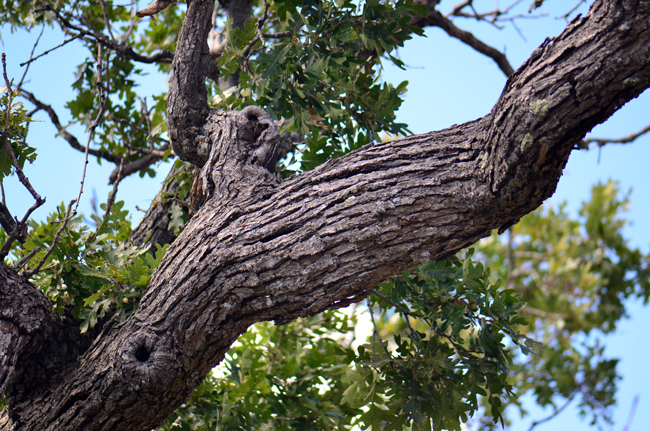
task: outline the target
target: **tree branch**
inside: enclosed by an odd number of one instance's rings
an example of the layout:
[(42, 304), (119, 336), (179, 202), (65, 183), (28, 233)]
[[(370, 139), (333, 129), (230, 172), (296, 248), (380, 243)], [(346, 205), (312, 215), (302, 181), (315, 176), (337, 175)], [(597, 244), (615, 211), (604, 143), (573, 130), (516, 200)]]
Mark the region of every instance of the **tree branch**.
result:
[(82, 37), (90, 37), (105, 48), (112, 50), (124, 58), (147, 64), (154, 63), (171, 63), (174, 57), (174, 53), (166, 50), (162, 50), (150, 55), (143, 55), (136, 52), (129, 46), (118, 42), (93, 29), (89, 31), (73, 24), (67, 19), (56, 9), (52, 6), (48, 4), (34, 10), (34, 14), (45, 11), (49, 11), (53, 12), (57, 20), (62, 27), (78, 32)]
[(428, 18), (418, 16), (413, 19), (410, 24), (422, 28), (429, 26), (433, 26), (438, 27), (445, 31), (448, 35), (457, 39), (468, 45), (477, 51), (493, 59), (505, 75), (509, 77), (514, 73), (514, 70), (503, 53), (488, 45), (478, 39), (471, 33), (456, 27), (454, 23), (435, 9), (435, 6), (440, 2), (437, 0), (422, 0), (422, 3), (427, 4), (430, 11)]
[[(66, 130), (66, 128), (61, 124), (58, 116), (52, 106), (44, 103), (37, 99), (34, 94), (22, 88), (19, 92), (30, 102), (37, 108), (31, 112), (32, 116), (37, 110), (42, 110), (46, 112), (50, 118), (51, 121), (57, 130), (58, 134), (66, 140), (73, 149), (85, 153), (85, 146), (81, 145), (77, 138)], [(89, 148), (87, 153), (89, 154), (116, 164), (119, 165), (122, 160), (121, 156), (112, 154), (111, 152)]]
[(589, 149), (590, 144), (595, 143), (599, 148), (608, 144), (625, 144), (632, 143), (642, 136), (650, 132), (650, 125), (648, 125), (636, 133), (629, 134), (624, 137), (618, 139), (610, 138), (589, 138), (582, 141), (579, 145), (579, 147), (585, 149)]
[[(176, 127), (197, 127), (208, 141), (209, 154), (201, 174), (208, 199), (168, 250), (153, 277), (136, 313), (119, 328), (108, 328), (76, 362), (64, 368), (50, 367), (46, 376), (26, 392), (12, 392), (0, 421), (9, 430), (60, 429), (106, 430), (110, 429), (151, 430), (187, 399), (240, 334), (257, 321), (272, 320), (279, 324), (363, 299), (373, 287), (386, 278), (428, 260), (445, 258), (496, 229), (506, 229), (552, 194), (572, 149), (592, 127), (613, 114), (621, 105), (650, 87), (650, 4), (645, 1), (596, 0), (588, 16), (574, 21), (553, 42), (543, 44), (509, 80), (493, 111), (480, 119), (437, 132), (372, 144), (281, 182), (267, 168), (274, 129), (253, 106), (241, 112), (202, 112), (202, 88), (183, 86), (203, 83), (203, 58), (209, 58), (206, 41), (212, 7), (209, 1), (190, 1), (177, 56), (188, 61), (175, 64), (176, 105), (195, 109), (187, 116), (175, 111)], [(189, 136), (178, 128), (176, 138)]]

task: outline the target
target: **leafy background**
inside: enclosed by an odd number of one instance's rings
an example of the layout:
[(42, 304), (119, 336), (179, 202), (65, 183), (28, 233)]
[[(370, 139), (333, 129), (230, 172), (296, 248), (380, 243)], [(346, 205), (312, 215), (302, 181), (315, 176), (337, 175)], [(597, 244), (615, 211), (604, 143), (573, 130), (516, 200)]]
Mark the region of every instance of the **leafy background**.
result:
[[(408, 68), (403, 72), (387, 63), (383, 78), (396, 86), (405, 79), (410, 81), (405, 101), (398, 114), (398, 122), (407, 123), (414, 133), (438, 129), (484, 115), (496, 100), (505, 82), (505, 78), (492, 62), (436, 29), (428, 29), (427, 38), (408, 41), (398, 55)], [(567, 211), (575, 216), (580, 202), (588, 197), (590, 188), (598, 179), (613, 178), (621, 182), (622, 191), (634, 187), (631, 209), (627, 216), (635, 225), (625, 227), (624, 232), (631, 245), (648, 252), (650, 233), (650, 204), (649, 175), (645, 165), (650, 158), (650, 137), (646, 136), (631, 146), (606, 147), (600, 153), (596, 150), (574, 153), (556, 194), (549, 202), (557, 206), (562, 200), (568, 200)], [(623, 429), (634, 395), (642, 395), (634, 420), (635, 430), (650, 421), (650, 376), (644, 372), (648, 351), (641, 336), (650, 322), (639, 302), (632, 302), (629, 308), (632, 319), (621, 324), (615, 333), (607, 338), (607, 350), (610, 356), (621, 357), (620, 371), (625, 379), (619, 383), (619, 407), (615, 412), (615, 429)], [(30, 144), (38, 148), (39, 158), (53, 161), (58, 168), (55, 182), (51, 178), (52, 173), (26, 167), (26, 173), (39, 192), (47, 197), (48, 203), (38, 212), (43, 219), (59, 202), (69, 200), (76, 194), (82, 166), (82, 155), (68, 149), (65, 142), (53, 143), (53, 130), (47, 118), (40, 117), (43, 122), (30, 124)], [(527, 22), (521, 25), (526, 42), (509, 26), (500, 31), (485, 25), (478, 25), (468, 20), (462, 26), (499, 48), (504, 47), (513, 66), (519, 65), (544, 38), (561, 32), (565, 21), (552, 18), (565, 12), (560, 4), (548, 19)], [(76, 78), (69, 73), (69, 65), (83, 63), (85, 54), (71, 44), (32, 65), (29, 88), (37, 94), (48, 94), (50, 103), (69, 98), (69, 88)], [(594, 135), (615, 137), (638, 130), (647, 123), (650, 110), (650, 95), (646, 94), (628, 105), (606, 124), (594, 130)], [(126, 208), (133, 211), (136, 205), (145, 209), (158, 189), (162, 171), (156, 179), (127, 178), (121, 185), (118, 197), (126, 202)], [(23, 74), (17, 63), (26, 60), (36, 35), (22, 33), (10, 34), (7, 28), (2, 28), (3, 50), (8, 53), (9, 74), (17, 79)], [(111, 167), (92, 164), (86, 184), (92, 184), (101, 201), (108, 193), (110, 188), (105, 185)], [(6, 185), (8, 202), (17, 213), (31, 205), (31, 200), (22, 187), (7, 180)], [(584, 429), (588, 425), (575, 419), (578, 411), (570, 409), (557, 419), (536, 429)], [(164, 88), (164, 78), (156, 73), (154, 67), (138, 65), (150, 75), (139, 80), (144, 93), (157, 94)], [(61, 40), (61, 36), (46, 30), (43, 39), (53, 46)], [(83, 213), (90, 214), (90, 189), (86, 189), (81, 208)], [(533, 419), (545, 416), (531, 403), (526, 403)], [(512, 429), (528, 429), (530, 418), (521, 423), (515, 422)], [(57, 112), (64, 113), (63, 107), (55, 105)], [(82, 130), (76, 129), (75, 134), (83, 136)]]

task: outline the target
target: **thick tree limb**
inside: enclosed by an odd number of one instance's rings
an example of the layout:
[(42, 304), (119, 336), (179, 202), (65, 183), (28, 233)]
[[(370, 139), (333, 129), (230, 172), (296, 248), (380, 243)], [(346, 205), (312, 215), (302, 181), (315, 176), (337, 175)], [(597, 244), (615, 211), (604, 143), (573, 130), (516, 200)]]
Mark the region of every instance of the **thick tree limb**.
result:
[(552, 195), (572, 148), (583, 139), (585, 133), (650, 86), (650, 5), (647, 1), (596, 0), (588, 16), (573, 21), (561, 35), (537, 49), (529, 60), (510, 78), (499, 101), (486, 117), (441, 131), (368, 146), (280, 183), (265, 167), (275, 132), (257, 112), (232, 113), (209, 111), (205, 105), (204, 73), (211, 2), (189, 2), (170, 91), (170, 136), (186, 155), (203, 157), (205, 189), (210, 198), (173, 243), (154, 276), (136, 314), (121, 327), (107, 330), (74, 364), (64, 369), (51, 368), (36, 387), (10, 395), (0, 422), (1, 430), (151, 430), (189, 397), (208, 371), (223, 358), (231, 343), (253, 323), (266, 319), (280, 323), (363, 299), (376, 284), (394, 274), (428, 260), (445, 258), (497, 229), (504, 230)]

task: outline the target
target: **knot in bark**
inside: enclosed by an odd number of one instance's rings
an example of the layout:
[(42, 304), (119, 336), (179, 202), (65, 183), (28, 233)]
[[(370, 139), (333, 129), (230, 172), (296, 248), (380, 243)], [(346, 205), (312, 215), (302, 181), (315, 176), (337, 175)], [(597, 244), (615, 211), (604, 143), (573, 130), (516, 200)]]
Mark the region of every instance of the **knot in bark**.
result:
[(278, 130), (270, 116), (260, 107), (250, 106), (240, 111), (211, 111), (205, 127), (211, 146), (210, 155), (201, 172), (202, 190), (206, 200), (217, 195), (222, 205), (237, 199), (250, 199), (264, 190), (270, 191), (280, 182), (274, 172), (278, 157), (278, 148), (280, 141)]

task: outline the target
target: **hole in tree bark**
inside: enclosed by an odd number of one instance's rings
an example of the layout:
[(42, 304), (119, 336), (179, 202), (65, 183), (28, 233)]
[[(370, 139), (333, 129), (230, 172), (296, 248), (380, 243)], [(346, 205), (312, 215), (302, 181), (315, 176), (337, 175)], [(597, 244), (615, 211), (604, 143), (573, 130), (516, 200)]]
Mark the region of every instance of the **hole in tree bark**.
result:
[(143, 346), (140, 346), (135, 353), (135, 356), (137, 360), (141, 362), (145, 362), (149, 359), (150, 355), (149, 351)]

